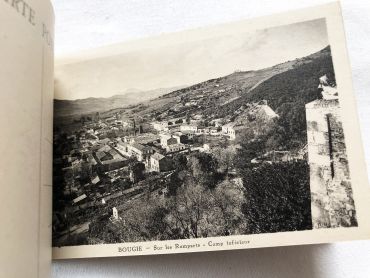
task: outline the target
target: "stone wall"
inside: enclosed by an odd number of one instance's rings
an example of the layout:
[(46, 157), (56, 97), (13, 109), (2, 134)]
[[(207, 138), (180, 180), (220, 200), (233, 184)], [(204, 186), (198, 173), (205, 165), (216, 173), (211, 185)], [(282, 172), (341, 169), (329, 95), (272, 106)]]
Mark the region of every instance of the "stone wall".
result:
[(308, 160), (310, 167), (311, 206), (312, 214), (313, 228), (328, 228), (357, 226), (349, 169), (343, 130), (339, 113), (339, 103), (337, 99), (328, 100), (322, 99), (306, 104), (306, 112), (308, 144)]

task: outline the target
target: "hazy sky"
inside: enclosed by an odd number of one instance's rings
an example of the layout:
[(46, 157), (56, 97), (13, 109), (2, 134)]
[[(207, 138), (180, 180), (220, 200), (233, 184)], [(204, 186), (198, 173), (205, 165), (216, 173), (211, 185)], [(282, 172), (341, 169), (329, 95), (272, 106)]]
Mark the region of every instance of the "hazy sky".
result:
[(91, 97), (108, 97), (117, 94), (121, 94), (130, 89), (148, 90), (189, 85), (229, 74), (237, 70), (254, 70), (269, 67), (282, 62), (309, 55), (322, 49), (329, 44), (327, 36), (325, 19), (310, 21), (250, 32), (218, 36), (210, 39), (193, 41), (159, 48), (151, 48), (83, 62), (58, 66), (55, 70), (56, 80), (55, 95), (57, 99), (79, 99)]

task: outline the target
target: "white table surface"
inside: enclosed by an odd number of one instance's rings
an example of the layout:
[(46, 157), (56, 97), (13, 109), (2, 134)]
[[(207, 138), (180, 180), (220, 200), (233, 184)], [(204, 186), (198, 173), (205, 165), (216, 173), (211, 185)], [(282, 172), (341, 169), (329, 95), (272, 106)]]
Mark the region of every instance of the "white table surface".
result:
[[(285, 277), (311, 277), (315, 278), (322, 277), (329, 278), (370, 277), (370, 241), (354, 242), (322, 245), (270, 248), (250, 250), (136, 257), (59, 261), (53, 263), (53, 277), (174, 277)], [(293, 9), (296, 9), (329, 2), (322, 0), (167, 0), (53, 0), (56, 16), (56, 55), (63, 54), (74, 51), (144, 37), (220, 23), (255, 17)], [(342, 0), (342, 5), (348, 46), (352, 67), (355, 90), (368, 169), (370, 174), (370, 16), (370, 4), (368, 0)]]

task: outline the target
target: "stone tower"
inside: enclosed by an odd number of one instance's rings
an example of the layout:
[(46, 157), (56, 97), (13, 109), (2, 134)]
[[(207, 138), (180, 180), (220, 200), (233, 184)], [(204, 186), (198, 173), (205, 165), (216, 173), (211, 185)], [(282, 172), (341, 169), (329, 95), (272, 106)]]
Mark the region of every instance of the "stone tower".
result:
[(308, 145), (308, 160), (310, 171), (311, 206), (312, 218), (312, 225), (314, 229), (323, 228), (348, 227), (357, 225), (355, 209), (352, 193), (351, 183), (343, 131), (340, 115), (340, 107), (336, 87), (329, 83), (326, 76), (322, 76), (320, 80), (319, 88), (322, 94), (322, 98), (306, 104), (307, 137)]

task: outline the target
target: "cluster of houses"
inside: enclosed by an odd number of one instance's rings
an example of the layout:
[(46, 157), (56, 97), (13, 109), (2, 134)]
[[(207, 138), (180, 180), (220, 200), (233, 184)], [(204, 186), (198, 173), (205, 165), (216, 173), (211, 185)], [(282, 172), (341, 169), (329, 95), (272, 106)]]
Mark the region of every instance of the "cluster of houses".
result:
[(195, 135), (200, 135), (204, 134), (209, 135), (215, 135), (213, 136), (221, 135), (219, 127), (211, 126), (212, 127), (207, 127), (199, 126), (195, 124), (189, 124), (185, 125), (181, 125), (180, 128), (181, 132), (192, 133)]
[[(98, 175), (92, 179), (96, 184), (101, 183), (100, 174), (108, 175), (113, 172), (111, 182), (115, 180), (114, 172), (124, 169), (128, 176), (131, 177), (129, 168), (130, 158), (134, 158), (145, 166), (144, 172), (167, 172), (173, 168), (172, 158), (174, 153), (189, 153), (195, 151), (211, 151), (210, 144), (199, 145), (194, 144), (196, 136), (212, 136), (216, 142), (218, 137), (226, 137), (233, 141), (249, 126), (247, 118), (256, 117), (267, 119), (273, 119), (279, 117), (264, 101), (248, 105), (235, 120), (224, 123), (228, 119), (215, 119), (210, 122), (210, 126), (205, 127), (201, 120), (190, 120), (185, 117), (179, 118), (171, 118), (165, 121), (155, 121), (151, 123), (152, 131), (138, 132), (134, 120), (124, 120), (117, 115), (103, 119), (99, 119), (94, 122), (85, 122), (83, 127), (80, 131), (68, 136), (67, 140), (71, 143), (72, 151), (55, 160), (64, 160), (64, 170), (72, 170), (75, 176), (80, 177), (82, 170), (87, 165), (94, 168)], [(106, 137), (106, 133), (116, 128), (120, 129), (124, 128), (133, 130), (129, 136), (112, 136)]]
[[(229, 122), (223, 125), (221, 125), (216, 121), (213, 126), (206, 127), (193, 123), (189, 124), (185, 123), (178, 126), (177, 127), (181, 133), (186, 134), (190, 134), (194, 136), (199, 135), (223, 136), (227, 136), (230, 140), (234, 140), (240, 136), (244, 131), (250, 127), (247, 122), (248, 121), (243, 119), (243, 121), (237, 121)], [(249, 111), (250, 115), (253, 115), (253, 117), (259, 116), (263, 119), (269, 120), (274, 119), (280, 117), (266, 104), (254, 106), (252, 111)], [(168, 122), (157, 122), (153, 123), (153, 127), (157, 130), (163, 132), (163, 131), (168, 132), (172, 129), (168, 125)]]
[(144, 141), (141, 136), (133, 137), (125, 137), (115, 145), (115, 149), (121, 153), (124, 157), (135, 157), (140, 162), (144, 163), (147, 172), (153, 172), (151, 171), (160, 172), (171, 170), (171, 160), (170, 155), (177, 152), (188, 151), (189, 149), (185, 142), (187, 138), (180, 134), (161, 133), (157, 135), (153, 134), (145, 134)]
[[(182, 134), (182, 135), (191, 136), (191, 138), (198, 135), (209, 135), (216, 136), (225, 135), (229, 136), (230, 134), (225, 130), (224, 130), (223, 126), (216, 124), (214, 126), (210, 126), (206, 127), (197, 123), (196, 121), (193, 123), (187, 123), (185, 122), (180, 124), (168, 125), (168, 121), (164, 121), (160, 122), (157, 121), (152, 123), (152, 127), (159, 132), (165, 134), (174, 134), (173, 137), (177, 137)], [(230, 123), (231, 124), (225, 125), (225, 127), (229, 125), (230, 127), (234, 124)]]
[(201, 124), (202, 115), (194, 115), (191, 120), (187, 121), (185, 118), (173, 119), (162, 121), (156, 121), (151, 123), (153, 129), (160, 133), (170, 133), (179, 132), (183, 134), (195, 136), (200, 135), (225, 136), (234, 141), (240, 135), (247, 129), (251, 127), (250, 123), (257, 118), (266, 122), (269, 122), (279, 117), (267, 103), (267, 102), (263, 100), (257, 103), (251, 103), (239, 109), (241, 111), (235, 111), (236, 119), (232, 120), (220, 119), (215, 119), (210, 122), (210, 126), (205, 126)]
[[(74, 169), (74, 172), (80, 172), (81, 167), (85, 164), (91, 165), (97, 169), (98, 173), (106, 173), (128, 167), (130, 159), (134, 157), (139, 162), (144, 163), (146, 172), (164, 172), (168, 171), (172, 168), (172, 164), (171, 160), (174, 153), (189, 153), (193, 151), (210, 151), (210, 145), (206, 144), (199, 146), (194, 146), (194, 138), (198, 136), (207, 135), (214, 137), (217, 142), (217, 137), (226, 137), (233, 141), (249, 127), (250, 118), (257, 117), (270, 120), (279, 117), (264, 101), (259, 103), (249, 104), (239, 117), (232, 121), (225, 123), (225, 119), (213, 119), (210, 126), (206, 127), (198, 121), (187, 121), (185, 117), (171, 119), (164, 121), (156, 121), (151, 123), (154, 132), (138, 133), (136, 131), (134, 121), (125, 121), (116, 116), (112, 117), (92, 123), (86, 123), (78, 135), (74, 134), (69, 136), (67, 139), (74, 143), (74, 150), (69, 154), (64, 155), (63, 158), (67, 158), (68, 165)], [(100, 139), (100, 132), (103, 130), (108, 130), (117, 126), (124, 127), (133, 128), (134, 132), (129, 136), (116, 137), (113, 139), (108, 138)]]

